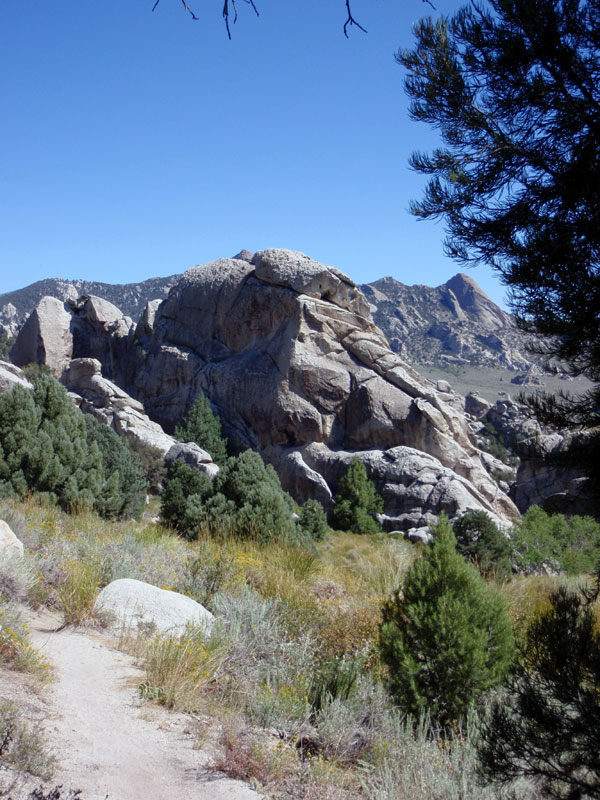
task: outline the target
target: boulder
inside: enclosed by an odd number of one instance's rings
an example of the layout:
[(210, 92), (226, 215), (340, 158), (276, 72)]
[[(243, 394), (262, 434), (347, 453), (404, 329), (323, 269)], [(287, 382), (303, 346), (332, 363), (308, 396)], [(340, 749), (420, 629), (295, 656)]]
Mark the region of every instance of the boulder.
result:
[(135, 334), (135, 339), (141, 341), (146, 337), (151, 335), (154, 329), (154, 324), (157, 311), (162, 301), (161, 299), (154, 299), (147, 303), (136, 327)]
[[(403, 474), (398, 492), (385, 491), (386, 512), (395, 517), (399, 507), (408, 515), (399, 527), (415, 527), (414, 514), (427, 519), (441, 509), (483, 508), (502, 518), (518, 517), (516, 508), (487, 472), (471, 439), (460, 407), (453, 407), (430, 383), (392, 351), (380, 330), (373, 323), (367, 301), (353, 282), (336, 269), (315, 262), (306, 255), (284, 250), (267, 250), (256, 253), (251, 260), (224, 259), (188, 271), (157, 310), (152, 333), (127, 377), (126, 390), (143, 402), (146, 412), (170, 433), (202, 391), (221, 416), (224, 432), (235, 450), (255, 449), (278, 470), (283, 486), (300, 502), (315, 496), (328, 505), (351, 458), (358, 456), (382, 464), (390, 462), (389, 452), (401, 448), (431, 456), (445, 488), (425, 489), (416, 475)], [(396, 477), (384, 478), (384, 470), (374, 476), (382, 486), (392, 485)]]
[(165, 455), (165, 463), (169, 465), (177, 460), (182, 460), (187, 464), (203, 472), (212, 480), (219, 472), (219, 468), (212, 460), (210, 454), (192, 442), (183, 443), (181, 442), (175, 442)]
[(137, 628), (151, 626), (159, 633), (174, 636), (184, 634), (188, 626), (202, 627), (208, 635), (215, 619), (211, 612), (192, 599), (177, 592), (165, 590), (138, 580), (130, 579), (119, 579), (110, 583), (99, 593), (94, 606), (95, 611), (109, 614), (115, 617), (117, 623), (126, 628)]
[(39, 302), (22, 327), (10, 354), (11, 361), (18, 366), (24, 366), (30, 363), (44, 364), (59, 376), (68, 364), (73, 354), (72, 314), (67, 304), (53, 297), (45, 296)]
[(0, 393), (7, 391), (18, 385), (29, 390), (33, 388), (31, 384), (24, 376), (21, 370), (11, 363), (4, 361), (0, 361)]
[(0, 519), (0, 559), (11, 557), (23, 557), (24, 553), (24, 548), (22, 543), (14, 533), (6, 521)]
[(428, 528), (412, 528), (405, 533), (406, 539), (412, 543), (416, 543), (426, 545), (430, 544), (433, 540), (433, 537)]
[(493, 404), (481, 396), (476, 392), (470, 392), (465, 399), (465, 413), (466, 413), (478, 419), (484, 416), (489, 410)]

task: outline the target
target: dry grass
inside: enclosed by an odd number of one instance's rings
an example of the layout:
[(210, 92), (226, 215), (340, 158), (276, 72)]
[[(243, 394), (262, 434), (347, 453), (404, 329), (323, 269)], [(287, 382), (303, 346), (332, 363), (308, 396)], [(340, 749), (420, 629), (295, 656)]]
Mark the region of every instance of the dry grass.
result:
[[(14, 507), (20, 518), (20, 537), (29, 549), (36, 580), (26, 591), (30, 600), (60, 607), (67, 621), (78, 623), (89, 621), (97, 589), (119, 577), (136, 578), (184, 592), (207, 605), (218, 618), (211, 636), (192, 630), (178, 639), (150, 635), (124, 636), (120, 645), (138, 657), (147, 673), (140, 694), (171, 708), (236, 718), (222, 736), (216, 768), (254, 783), (273, 797), (325, 800), (428, 798), (472, 800), (496, 796), (475, 786), (469, 738), (457, 739), (451, 752), (443, 749), (434, 731), (414, 726), (396, 715), (378, 678), (377, 641), (382, 601), (397, 589), (419, 550), (385, 535), (329, 534), (312, 552), (292, 547), (234, 540), (185, 542), (160, 526), (135, 521), (108, 523), (91, 514), (69, 515), (34, 501)], [(516, 628), (522, 632), (530, 619), (546, 606), (549, 593), (556, 583), (546, 578), (518, 578), (503, 587)], [(280, 739), (266, 733), (267, 729), (280, 731)]]

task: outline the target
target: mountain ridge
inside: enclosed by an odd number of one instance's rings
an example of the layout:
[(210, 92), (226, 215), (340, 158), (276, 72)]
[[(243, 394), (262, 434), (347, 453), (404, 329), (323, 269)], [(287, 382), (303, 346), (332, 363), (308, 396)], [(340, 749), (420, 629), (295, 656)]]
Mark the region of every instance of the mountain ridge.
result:
[[(390, 275), (359, 287), (369, 301), (374, 322), (383, 331), (393, 350), (415, 365), (430, 366), (499, 366), (509, 370), (537, 374), (541, 372), (542, 359), (528, 352), (529, 347), (540, 342), (538, 338), (520, 331), (511, 315), (505, 312), (490, 299), (471, 276), (459, 272), (443, 284), (433, 288), (424, 284), (407, 285)], [(16, 335), (30, 313), (45, 294), (66, 302), (87, 294), (102, 297), (117, 306), (123, 314), (137, 322), (149, 300), (164, 300), (183, 275), (178, 273), (166, 277), (156, 277), (133, 283), (115, 284), (77, 279), (47, 278), (11, 292), (0, 294), (0, 333), (10, 337)], [(250, 261), (252, 254), (242, 250), (235, 258)]]

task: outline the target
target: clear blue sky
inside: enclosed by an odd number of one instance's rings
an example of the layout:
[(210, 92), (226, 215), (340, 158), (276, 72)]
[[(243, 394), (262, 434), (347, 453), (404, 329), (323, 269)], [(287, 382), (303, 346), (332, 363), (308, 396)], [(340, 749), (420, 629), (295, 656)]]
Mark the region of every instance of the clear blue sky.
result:
[[(3, 0), (0, 9), (0, 95), (3, 114), (0, 169), (0, 292), (10, 291), (45, 277), (83, 278), (116, 283), (172, 274), (245, 248), (284, 247), (303, 251), (318, 260), (337, 266), (359, 283), (390, 275), (406, 283), (442, 284), (461, 268), (442, 254), (443, 225), (414, 220), (407, 212), (408, 200), (419, 196), (424, 179), (407, 169), (410, 152), (436, 144), (433, 131), (408, 119), (400, 69), (393, 57), (398, 48), (412, 45), (411, 26), (417, 18), (434, 12), (420, 0), (353, 0), (353, 11), (369, 34), (353, 29), (348, 40), (343, 34), (344, 0), (255, 0), (262, 15), (257, 20), (248, 5), (238, 0), (240, 19), (229, 42), (220, 15), (223, 0), (188, 0), (202, 20), (194, 23), (177, 0), (163, 0), (151, 14), (152, 0), (45, 0), (26, 4), (19, 0)], [(505, 291), (490, 273), (480, 269), (470, 273), (495, 300), (501, 302)], [(438, 12), (453, 11), (457, 0), (435, 2)]]

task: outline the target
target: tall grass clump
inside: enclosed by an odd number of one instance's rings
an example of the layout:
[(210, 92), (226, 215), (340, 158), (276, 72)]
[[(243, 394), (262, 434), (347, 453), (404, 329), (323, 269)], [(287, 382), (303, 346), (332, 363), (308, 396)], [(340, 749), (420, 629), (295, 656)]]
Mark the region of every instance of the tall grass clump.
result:
[(28, 672), (42, 676), (48, 673), (49, 665), (31, 645), (29, 639), (28, 625), (22, 620), (22, 612), (15, 604), (0, 597), (0, 664), (19, 671)]
[(0, 703), (0, 764), (10, 764), (18, 770), (47, 780), (51, 778), (55, 768), (55, 758), (49, 752), (44, 734), (40, 725), (27, 725), (20, 717), (19, 711), (10, 703)]

